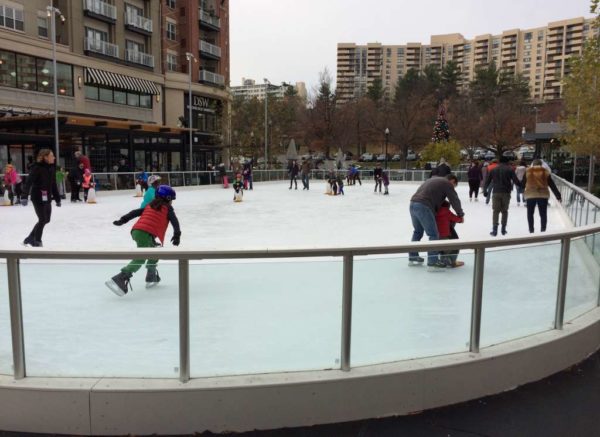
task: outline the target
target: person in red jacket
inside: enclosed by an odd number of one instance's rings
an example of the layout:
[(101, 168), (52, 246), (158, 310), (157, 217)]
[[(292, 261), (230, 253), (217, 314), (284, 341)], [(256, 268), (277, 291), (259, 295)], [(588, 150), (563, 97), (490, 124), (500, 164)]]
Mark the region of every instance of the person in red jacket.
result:
[[(156, 198), (144, 208), (135, 209), (112, 223), (117, 226), (121, 226), (136, 217), (140, 217), (133, 227), (131, 233), (133, 239), (136, 243), (138, 248), (149, 248), (163, 245), (167, 227), (170, 221), (174, 231), (171, 241), (175, 246), (179, 246), (181, 233), (178, 220), (171, 204), (176, 197), (175, 191), (169, 185), (160, 185), (156, 192)], [(160, 280), (156, 266), (159, 260), (134, 259), (116, 275), (105, 283), (109, 289), (119, 296), (123, 296), (128, 292), (131, 277), (145, 264), (147, 269), (146, 280), (146, 289), (158, 284)], [(155, 242), (155, 238), (159, 239), (160, 243)]]
[[(436, 214), (436, 223), (438, 230), (440, 240), (449, 239), (458, 239), (458, 235), (454, 228), (456, 223), (463, 223), (463, 218), (458, 216), (451, 212), (450, 207), (450, 203), (447, 201), (443, 201)], [(457, 261), (457, 257), (459, 252), (458, 250), (452, 250), (450, 251), (443, 251), (440, 253), (441, 257), (441, 261), (449, 267), (461, 267), (465, 263), (461, 261)]]

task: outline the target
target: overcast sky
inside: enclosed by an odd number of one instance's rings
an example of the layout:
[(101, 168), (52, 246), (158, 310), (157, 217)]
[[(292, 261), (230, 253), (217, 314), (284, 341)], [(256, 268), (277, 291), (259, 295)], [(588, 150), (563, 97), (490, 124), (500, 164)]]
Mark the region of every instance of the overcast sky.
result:
[(590, 0), (456, 0), (450, 1), (429, 0), (230, 0), (231, 86), (240, 85), (242, 76), (260, 81), (267, 78), (273, 83), (304, 81), (309, 90), (318, 83), (319, 72), (327, 67), (335, 81), (337, 42), (400, 44), (411, 42), (428, 43), (431, 34), (462, 33), (467, 39), (486, 33), (498, 34), (507, 29), (541, 27), (552, 21), (583, 16), (590, 18)]

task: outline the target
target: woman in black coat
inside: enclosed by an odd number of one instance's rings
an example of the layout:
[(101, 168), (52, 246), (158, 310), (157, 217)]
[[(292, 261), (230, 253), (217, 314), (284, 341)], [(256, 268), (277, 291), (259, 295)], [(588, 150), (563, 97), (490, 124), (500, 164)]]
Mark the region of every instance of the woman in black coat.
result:
[(61, 200), (56, 183), (55, 169), (55, 157), (52, 151), (48, 149), (41, 149), (37, 156), (37, 161), (31, 168), (28, 176), (26, 180), (25, 186), (21, 200), (22, 205), (27, 207), (28, 195), (30, 195), (38, 220), (38, 221), (23, 243), (35, 247), (42, 247), (42, 236), (45, 225), (50, 222), (52, 206), (50, 201), (55, 200), (57, 208), (61, 206)]

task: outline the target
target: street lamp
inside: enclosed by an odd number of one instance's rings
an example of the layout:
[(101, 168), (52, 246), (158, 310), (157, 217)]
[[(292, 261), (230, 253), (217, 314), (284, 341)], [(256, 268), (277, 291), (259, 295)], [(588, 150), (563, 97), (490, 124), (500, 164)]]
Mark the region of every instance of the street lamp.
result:
[(59, 9), (50, 5), (47, 8), (47, 15), (50, 19), (52, 47), (53, 77), (53, 89), (54, 111), (55, 151), (57, 166), (59, 165), (59, 139), (58, 116), (58, 100), (57, 73), (56, 46), (56, 39), (55, 16), (59, 16), (62, 22), (64, 23), (66, 19), (62, 14)]
[(256, 152), (255, 150), (254, 133), (252, 130), (250, 134), (251, 140), (250, 146), (251, 148), (251, 154), (254, 161), (255, 152)]
[(264, 138), (265, 148), (264, 156), (265, 162), (265, 169), (267, 169), (268, 155), (267, 157), (268, 137), (268, 94), (270, 82), (267, 78), (264, 78), (265, 88), (265, 119), (264, 124), (265, 122), (265, 140)]
[(189, 139), (189, 171), (193, 171), (192, 159), (193, 155), (193, 151), (192, 149), (193, 143), (192, 132), (193, 134), (192, 111), (192, 60), (197, 63), (196, 57), (190, 52), (186, 52), (185, 56), (188, 63), (188, 117)]
[(388, 145), (390, 132), (389, 128), (386, 128), (385, 131), (385, 165), (386, 171), (388, 168)]

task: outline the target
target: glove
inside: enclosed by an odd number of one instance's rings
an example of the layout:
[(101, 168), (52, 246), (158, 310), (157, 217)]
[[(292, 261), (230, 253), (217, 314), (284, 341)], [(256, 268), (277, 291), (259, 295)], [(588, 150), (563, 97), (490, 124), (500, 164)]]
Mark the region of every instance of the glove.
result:
[(23, 206), (27, 206), (28, 202), (28, 198), (24, 197), (25, 198), (21, 198), (21, 205)]
[(180, 234), (176, 234), (171, 238), (171, 242), (172, 242), (174, 246), (178, 246), (180, 243)]
[(124, 220), (120, 219), (118, 220), (113, 221), (113, 225), (117, 226), (121, 226), (126, 223)]
[(62, 201), (58, 200), (56, 202), (56, 207), (60, 207), (59, 208), (61, 207), (61, 202)]

